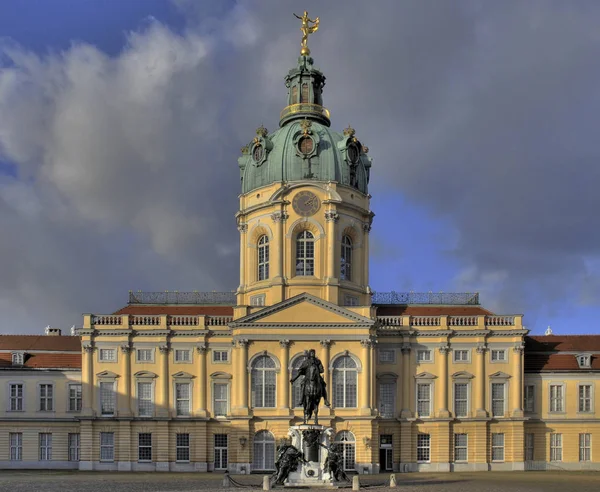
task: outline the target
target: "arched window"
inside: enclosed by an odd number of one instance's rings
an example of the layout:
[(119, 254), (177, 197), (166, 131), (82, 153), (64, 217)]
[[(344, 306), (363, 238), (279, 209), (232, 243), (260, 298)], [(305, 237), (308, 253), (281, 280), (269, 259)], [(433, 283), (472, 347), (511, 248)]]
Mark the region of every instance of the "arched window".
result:
[(259, 238), (258, 243), (258, 280), (265, 280), (269, 278), (269, 241), (268, 236), (264, 235)]
[(343, 467), (345, 471), (350, 471), (355, 470), (355, 437), (353, 433), (349, 431), (341, 431), (335, 436), (335, 441), (342, 444), (343, 450)]
[(273, 434), (265, 429), (255, 434), (253, 447), (254, 453), (252, 466), (253, 470), (275, 470), (275, 440)]
[(342, 408), (357, 407), (357, 366), (355, 361), (349, 356), (343, 356), (336, 359), (333, 365), (333, 406)]
[(298, 234), (296, 244), (296, 276), (310, 276), (314, 275), (314, 235), (309, 231), (305, 230)]
[[(292, 408), (296, 408), (301, 406), (301, 388), (302, 378), (298, 378), (292, 385)], [(297, 376), (299, 367), (301, 366), (304, 361), (304, 356), (297, 356), (293, 361), (292, 366), (291, 377), (293, 378)]]
[(252, 364), (251, 377), (251, 387), (253, 407), (258, 408), (274, 408), (276, 400), (276, 365), (274, 360), (268, 355), (264, 355), (255, 359)]
[(340, 277), (341, 279), (350, 281), (352, 278), (352, 239), (348, 235), (344, 235), (342, 239), (341, 248), (341, 254)]

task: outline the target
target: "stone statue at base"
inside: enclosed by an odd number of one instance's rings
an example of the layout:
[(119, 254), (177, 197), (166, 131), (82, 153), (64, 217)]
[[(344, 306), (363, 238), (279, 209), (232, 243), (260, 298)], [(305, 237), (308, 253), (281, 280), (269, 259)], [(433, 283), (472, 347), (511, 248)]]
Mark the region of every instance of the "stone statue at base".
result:
[(297, 470), (300, 463), (306, 461), (303, 456), (303, 453), (293, 446), (284, 441), (278, 446), (277, 457), (275, 462), (276, 472), (274, 475), (273, 483), (276, 484), (283, 485), (288, 478), (290, 473)]
[(324, 472), (329, 473), (336, 482), (349, 481), (348, 477), (343, 470), (343, 452), (342, 445), (332, 441), (328, 446), (323, 446), (327, 451), (327, 455), (324, 467)]

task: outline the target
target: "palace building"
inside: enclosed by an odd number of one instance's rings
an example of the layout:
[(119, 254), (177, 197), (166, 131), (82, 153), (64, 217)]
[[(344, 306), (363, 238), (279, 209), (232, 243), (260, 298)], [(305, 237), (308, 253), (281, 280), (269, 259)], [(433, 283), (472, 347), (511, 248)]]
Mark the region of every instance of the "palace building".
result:
[(520, 315), (497, 315), (481, 307), (478, 294), (426, 294), (372, 293), (369, 280), (369, 236), (374, 215), (370, 208), (369, 181), (372, 161), (358, 131), (349, 127), (341, 132), (331, 130), (330, 112), (323, 106), (324, 75), (315, 65), (306, 48), (286, 77), (287, 99), (276, 132), (260, 126), (238, 160), (242, 188), (236, 217), (240, 244), (240, 280), (236, 293), (130, 292), (127, 305), (111, 314), (87, 314), (71, 337), (49, 327), (45, 336), (0, 336), (0, 468), (70, 468), (83, 470), (268, 472), (274, 469), (275, 447), (302, 418), (298, 394), (300, 381), (289, 384), (309, 348), (322, 360), (331, 406), (319, 408), (319, 423), (332, 427), (344, 450), (344, 467), (351, 472), (558, 469), (600, 469), (600, 454), (592, 451), (600, 439), (599, 399), (594, 388), (600, 369), (600, 336), (528, 336)]

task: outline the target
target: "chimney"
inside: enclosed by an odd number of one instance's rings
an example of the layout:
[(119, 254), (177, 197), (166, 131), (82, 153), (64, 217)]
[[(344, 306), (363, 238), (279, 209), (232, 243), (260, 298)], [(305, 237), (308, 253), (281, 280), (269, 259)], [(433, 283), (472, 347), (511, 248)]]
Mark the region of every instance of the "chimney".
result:
[(48, 336), (61, 336), (62, 332), (60, 328), (53, 328), (49, 326), (48, 325), (45, 329), (45, 334)]

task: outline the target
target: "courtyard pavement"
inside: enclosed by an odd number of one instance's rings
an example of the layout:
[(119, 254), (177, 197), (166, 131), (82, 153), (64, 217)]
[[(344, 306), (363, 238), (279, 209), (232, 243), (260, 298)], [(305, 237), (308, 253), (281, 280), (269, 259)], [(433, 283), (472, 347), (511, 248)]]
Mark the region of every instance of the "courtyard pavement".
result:
[[(0, 492), (69, 492), (73, 491), (90, 492), (189, 492), (222, 489), (223, 475), (214, 473), (132, 473), (100, 472), (23, 471), (1, 470), (0, 475)], [(600, 472), (481, 472), (479, 473), (424, 473), (396, 474), (398, 485), (397, 491), (422, 492), (524, 492), (528, 491), (551, 492), (600, 492)], [(366, 491), (384, 490), (383, 484), (389, 484), (389, 474), (359, 476)], [(231, 487), (230, 491), (238, 490), (242, 491), (261, 490), (262, 475), (234, 475), (235, 480), (249, 486), (245, 488)]]

